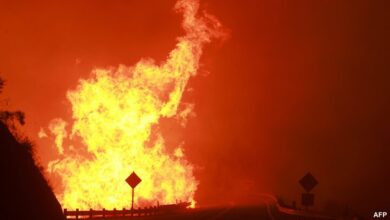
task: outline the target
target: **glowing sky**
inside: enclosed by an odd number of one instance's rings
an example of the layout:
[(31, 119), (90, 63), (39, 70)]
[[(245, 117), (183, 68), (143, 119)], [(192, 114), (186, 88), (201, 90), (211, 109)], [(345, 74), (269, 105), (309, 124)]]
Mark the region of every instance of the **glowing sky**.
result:
[[(289, 201), (298, 200), (301, 192), (297, 180), (309, 170), (318, 177), (320, 184), (316, 190), (321, 206), (332, 200), (360, 207), (377, 207), (390, 202), (383, 194), (390, 184), (389, 177), (381, 174), (387, 171), (389, 150), (389, 75), (385, 73), (384, 1), (354, 1), (349, 3), (337, 1), (315, 2), (307, 0), (262, 2), (257, 0), (239, 1), (204, 1), (201, 6), (216, 15), (232, 33), (228, 40), (207, 47), (201, 62), (199, 76), (189, 81), (189, 89), (182, 99), (194, 103), (196, 116), (190, 119), (185, 130), (168, 124), (162, 128), (168, 138), (167, 143), (174, 145), (184, 139), (188, 158), (195, 167), (194, 173), (200, 182), (195, 198), (201, 204), (258, 202), (257, 193), (266, 191), (284, 196)], [(66, 119), (71, 116), (70, 105), (66, 100), (66, 91), (76, 87), (79, 78), (87, 78), (93, 68), (135, 64), (141, 57), (151, 57), (162, 62), (183, 32), (180, 28), (180, 16), (172, 10), (175, 1), (116, 1), (94, 0), (32, 3), (28, 1), (11, 1), (2, 3), (0, 10), (0, 73), (7, 83), (2, 99), (9, 98), (9, 107), (27, 112), (26, 132), (36, 143), (42, 164), (46, 163), (57, 153), (50, 140), (39, 140), (37, 134), (52, 118), (61, 117)]]

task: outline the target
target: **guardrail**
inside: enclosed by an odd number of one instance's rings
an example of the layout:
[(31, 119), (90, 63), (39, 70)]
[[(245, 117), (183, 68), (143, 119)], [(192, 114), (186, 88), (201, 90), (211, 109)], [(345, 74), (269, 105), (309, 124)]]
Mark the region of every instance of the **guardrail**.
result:
[(182, 203), (174, 204), (149, 207), (134, 209), (133, 210), (124, 208), (121, 210), (114, 209), (110, 210), (103, 209), (101, 210), (92, 210), (94, 209), (86, 210), (80, 210), (78, 209), (74, 210), (70, 210), (64, 209), (64, 215), (66, 219), (80, 219), (91, 218), (89, 219), (96, 218), (113, 218), (117, 217), (136, 216), (147, 216), (163, 214), (170, 213), (179, 212), (184, 210), (192, 204), (188, 202), (184, 202)]
[(297, 220), (336, 220), (335, 218), (327, 216), (322, 215), (318, 213), (314, 213), (308, 212), (304, 210), (299, 210), (282, 207), (278, 202), (277, 198), (274, 196), (270, 194), (262, 194), (260, 195), (264, 198), (268, 198), (273, 203), (267, 203), (267, 211), (272, 220), (278, 219)]

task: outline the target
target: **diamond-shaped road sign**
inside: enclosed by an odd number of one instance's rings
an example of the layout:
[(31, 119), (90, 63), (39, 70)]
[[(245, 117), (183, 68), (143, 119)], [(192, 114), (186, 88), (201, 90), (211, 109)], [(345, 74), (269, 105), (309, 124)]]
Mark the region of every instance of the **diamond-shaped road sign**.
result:
[(304, 177), (301, 178), (299, 182), (302, 187), (308, 192), (310, 192), (318, 183), (318, 182), (311, 173), (307, 173)]
[(135, 172), (132, 172), (126, 180), (127, 183), (133, 188), (134, 188), (142, 181)]

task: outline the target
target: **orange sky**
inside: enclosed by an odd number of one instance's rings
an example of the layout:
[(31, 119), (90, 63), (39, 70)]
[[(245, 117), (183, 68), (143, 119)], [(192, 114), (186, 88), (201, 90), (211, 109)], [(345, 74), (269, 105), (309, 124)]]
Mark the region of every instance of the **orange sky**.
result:
[[(322, 205), (332, 200), (360, 208), (376, 208), (390, 203), (383, 194), (388, 193), (389, 177), (382, 174), (388, 171), (389, 139), (389, 76), (385, 72), (384, 1), (353, 1), (349, 2), (329, 1), (321, 3), (305, 0), (264, 2), (256, 0), (239, 1), (203, 0), (201, 6), (215, 15), (231, 32), (228, 41), (214, 43), (206, 48), (199, 76), (191, 79), (189, 85), (194, 91), (185, 95), (184, 100), (195, 103), (196, 118), (190, 118), (187, 128), (174, 133), (167, 127), (165, 132), (171, 142), (184, 139), (187, 158), (196, 166), (195, 175), (201, 181), (195, 199), (202, 205), (226, 203), (245, 203), (258, 201), (256, 193), (271, 192), (284, 196), (287, 200), (298, 199), (301, 192), (297, 180), (309, 170), (321, 181), (316, 191)], [(37, 143), (37, 151), (44, 165), (55, 152), (50, 142), (37, 139), (39, 128), (47, 126), (50, 120), (57, 117), (69, 118), (71, 111), (65, 96), (67, 90), (76, 87), (79, 78), (87, 78), (92, 68), (114, 66), (121, 64), (132, 65), (143, 57), (152, 57), (158, 61), (164, 59), (182, 33), (179, 15), (172, 10), (175, 1), (122, 1), (88, 0), (33, 3), (29, 1), (4, 1), (0, 8), (0, 73), (7, 83), (3, 97), (8, 99), (9, 107), (24, 111), (27, 116), (26, 134)]]

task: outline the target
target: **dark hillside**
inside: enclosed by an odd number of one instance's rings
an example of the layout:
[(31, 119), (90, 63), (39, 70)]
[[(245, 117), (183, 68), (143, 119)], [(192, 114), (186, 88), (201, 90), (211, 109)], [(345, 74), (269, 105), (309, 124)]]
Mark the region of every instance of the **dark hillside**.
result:
[(1, 215), (0, 219), (5, 220), (17, 220), (21, 219), (26, 220), (51, 220), (64, 219), (62, 213), (62, 209), (51, 189), (39, 169), (34, 162), (31, 144), (27, 142), (21, 143), (14, 137), (6, 125), (0, 122), (0, 169), (1, 177), (0, 181)]

